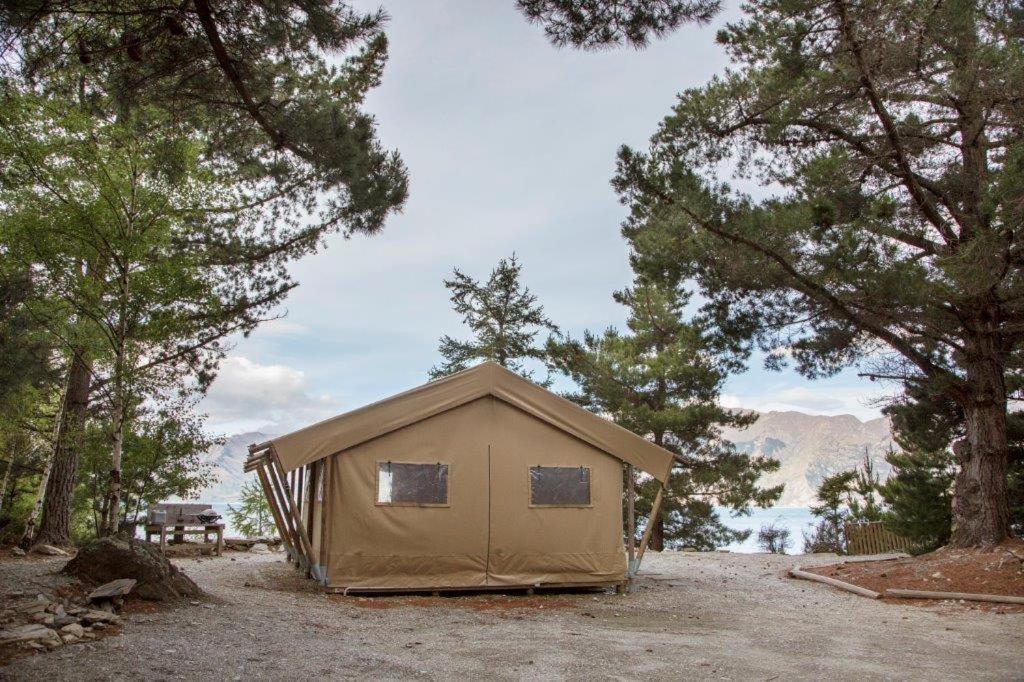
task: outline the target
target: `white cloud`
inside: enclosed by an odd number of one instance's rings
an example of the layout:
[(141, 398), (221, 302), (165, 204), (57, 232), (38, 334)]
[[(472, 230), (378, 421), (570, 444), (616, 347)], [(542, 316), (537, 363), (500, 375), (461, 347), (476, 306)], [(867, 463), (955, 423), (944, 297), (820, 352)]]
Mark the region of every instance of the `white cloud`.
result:
[(778, 411), (797, 411), (812, 414), (828, 415), (851, 414), (862, 420), (870, 420), (880, 416), (879, 408), (874, 402), (888, 392), (882, 390), (872, 391), (862, 386), (839, 386), (824, 382), (805, 385), (782, 387), (765, 386), (763, 390), (738, 393), (723, 393), (720, 398), (720, 404), (731, 409), (749, 409), (761, 412)]
[(209, 415), (209, 426), (212, 431), (230, 433), (256, 429), (270, 433), (283, 433), (326, 418), (342, 411), (338, 401), (328, 394), (316, 394), (311, 391), (308, 379), (303, 371), (280, 364), (262, 365), (242, 356), (228, 357), (222, 364), (220, 372), (202, 403), (201, 409)]

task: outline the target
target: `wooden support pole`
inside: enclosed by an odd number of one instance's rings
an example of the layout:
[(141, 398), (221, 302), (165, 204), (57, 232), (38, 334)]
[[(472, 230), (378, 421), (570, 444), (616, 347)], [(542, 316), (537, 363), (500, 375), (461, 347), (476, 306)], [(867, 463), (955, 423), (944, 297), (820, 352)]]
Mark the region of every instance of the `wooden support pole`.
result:
[(297, 560), (301, 552), (301, 546), (290, 516), (286, 490), (284, 486), (284, 476), (273, 461), (266, 468), (268, 478), (273, 489), (279, 508), (284, 528), (290, 539), (291, 549), (291, 556)]
[[(297, 509), (299, 513), (300, 524), (305, 528), (308, 534), (309, 530), (305, 523), (305, 487), (306, 479), (305, 475), (306, 467), (301, 467), (295, 471), (296, 481), (296, 492), (295, 501)], [(312, 557), (309, 558), (312, 562)]]
[(325, 572), (325, 580), (329, 580), (329, 566), (331, 510), (331, 491), (330, 487), (332, 479), (332, 456), (321, 460), (321, 469), (320, 474), (323, 478), (323, 498), (320, 505), (320, 552), (319, 563)]
[(651, 536), (655, 524), (659, 516), (662, 504), (664, 492), (664, 485), (660, 484), (657, 492), (643, 537), (636, 557), (634, 575), (638, 571)]
[[(300, 517), (294, 504), (288, 504), (288, 511), (291, 515), (294, 523), (299, 542), (307, 567), (312, 564), (313, 556), (312, 545), (305, 530), (302, 526)], [(275, 456), (274, 461), (274, 465), (279, 475), (283, 475), (284, 473), (280, 463)]]
[(635, 474), (633, 464), (626, 464), (626, 471), (627, 482), (626, 487), (627, 502), (626, 519), (627, 529), (626, 527), (627, 536), (626, 540), (628, 560), (628, 567), (627, 576), (632, 577), (634, 573), (635, 553)]
[(272, 487), (265, 468), (262, 466), (257, 469), (258, 476), (264, 489), (264, 493), (269, 505), (281, 538), (289, 554), (294, 551), (291, 544), (291, 538), (287, 527), (284, 522)]
[(1016, 604), (1024, 604), (1024, 597), (1005, 595), (931, 591), (926, 591), (906, 589), (891, 589), (886, 589), (886, 596), (894, 596), (903, 598), (918, 599), (961, 600)]

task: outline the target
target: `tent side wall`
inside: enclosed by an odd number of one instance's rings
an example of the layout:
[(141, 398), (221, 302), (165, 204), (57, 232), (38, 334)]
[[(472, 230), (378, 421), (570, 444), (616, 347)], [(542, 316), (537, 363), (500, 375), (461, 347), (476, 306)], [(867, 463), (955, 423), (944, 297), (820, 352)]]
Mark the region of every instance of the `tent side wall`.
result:
[[(491, 451), (491, 476), (492, 480), (489, 585), (518, 585), (617, 582), (625, 580), (627, 563), (623, 539), (623, 465), (619, 460), (516, 408), (497, 399)], [(531, 506), (530, 469), (535, 466), (587, 468), (590, 481), (590, 506)]]
[[(490, 399), (480, 399), (385, 435), (331, 457), (329, 489), (328, 587), (420, 589), (448, 586), (484, 586), (486, 581), (487, 539), (487, 443), (492, 411)], [(377, 463), (386, 462), (437, 463), (448, 464), (448, 506), (385, 506), (377, 504)]]
[[(327, 586), (336, 589), (438, 589), (522, 585), (620, 582), (626, 578), (626, 559), (622, 539), (622, 463), (617, 459), (494, 397), (484, 397), (362, 444), (330, 458), (325, 490)], [(389, 461), (448, 464), (448, 506), (392, 506), (377, 504), (378, 464)], [(577, 507), (533, 507), (530, 503), (530, 467), (539, 466), (586, 467), (591, 479), (591, 504)]]

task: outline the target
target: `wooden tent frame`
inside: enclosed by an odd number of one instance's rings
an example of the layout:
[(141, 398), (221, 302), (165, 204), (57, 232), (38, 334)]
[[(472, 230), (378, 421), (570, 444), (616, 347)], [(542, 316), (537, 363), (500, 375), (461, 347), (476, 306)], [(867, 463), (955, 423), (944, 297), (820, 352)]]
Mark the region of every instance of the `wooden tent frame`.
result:
[[(294, 561), (296, 568), (325, 586), (327, 582), (326, 569), (329, 531), (327, 495), (322, 500), (318, 499), (318, 489), (325, 489), (329, 479), (330, 457), (307, 464), (289, 473), (285, 473), (272, 443), (268, 441), (249, 446), (250, 455), (243, 466), (246, 473), (256, 471), (290, 563)], [(659, 485), (645, 529), (638, 547), (636, 541), (636, 472), (633, 465), (624, 462), (625, 475), (626, 513), (623, 531), (628, 559), (626, 577), (627, 585), (636, 577), (650, 540), (655, 523), (660, 514), (665, 492), (665, 484)]]
[[(249, 446), (250, 455), (243, 466), (246, 473), (256, 471), (286, 552), (288, 561), (295, 563), (295, 567), (323, 584), (325, 578), (323, 567), (324, 546), (323, 542), (326, 538), (324, 505), (317, 497), (318, 486), (322, 485), (327, 468), (325, 460), (313, 462), (286, 474), (273, 447), (270, 441)], [(321, 533), (314, 536), (313, 531), (318, 523)], [(319, 540), (319, 553), (314, 548), (314, 539)]]

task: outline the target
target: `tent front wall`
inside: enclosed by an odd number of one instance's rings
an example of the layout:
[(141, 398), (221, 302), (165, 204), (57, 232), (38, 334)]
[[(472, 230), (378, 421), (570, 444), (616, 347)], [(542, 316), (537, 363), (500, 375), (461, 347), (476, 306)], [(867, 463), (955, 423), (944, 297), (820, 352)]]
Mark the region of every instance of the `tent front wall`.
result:
[[(573, 583), (615, 582), (625, 580), (626, 564), (622, 540), (622, 466), (617, 459), (494, 397), (485, 397), (385, 435), (333, 456), (328, 487), (328, 585), (333, 588), (414, 589)], [(389, 506), (376, 504), (378, 462), (447, 463), (449, 506)], [(534, 466), (585, 466), (591, 469), (591, 506), (582, 507), (530, 507), (529, 469)]]

